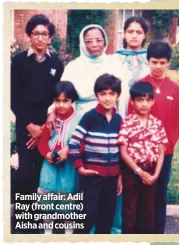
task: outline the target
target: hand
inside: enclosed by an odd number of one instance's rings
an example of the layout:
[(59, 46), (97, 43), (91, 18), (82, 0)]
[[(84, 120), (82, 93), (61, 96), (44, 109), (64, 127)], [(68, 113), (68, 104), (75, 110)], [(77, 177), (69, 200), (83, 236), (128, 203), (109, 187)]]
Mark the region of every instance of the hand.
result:
[[(29, 149), (32, 150), (37, 147), (38, 143), (38, 139), (36, 137), (36, 139), (32, 137), (27, 141), (26, 145), (28, 150)], [(27, 136), (32, 136), (30, 134)]]
[(53, 163), (53, 160), (51, 156), (51, 152), (48, 152), (45, 157), (45, 158), (49, 163)]
[(51, 136), (52, 134), (52, 130), (55, 129), (56, 131), (56, 114), (53, 112), (48, 115), (46, 123), (48, 128), (49, 128), (50, 134)]
[(139, 173), (139, 177), (140, 177), (144, 185), (145, 183), (146, 185), (147, 178), (148, 180), (151, 176), (149, 173), (143, 170), (142, 169)]
[(94, 170), (86, 169), (84, 167), (80, 167), (79, 169), (78, 167), (78, 172), (82, 175), (86, 176), (97, 175), (98, 175), (98, 172)]
[(151, 176), (147, 179), (146, 184), (149, 185), (153, 185), (156, 181), (158, 179), (158, 175), (155, 175), (155, 174)]
[(61, 161), (62, 161), (66, 160), (68, 156), (69, 149), (70, 148), (66, 147), (64, 148), (57, 153)]
[(119, 175), (118, 179), (117, 190), (117, 196), (119, 196), (122, 192), (123, 187), (122, 180), (122, 175)]
[(42, 132), (42, 127), (38, 125), (31, 123), (28, 125), (26, 126), (28, 127), (26, 127), (30, 134), (34, 139), (36, 139), (40, 137)]

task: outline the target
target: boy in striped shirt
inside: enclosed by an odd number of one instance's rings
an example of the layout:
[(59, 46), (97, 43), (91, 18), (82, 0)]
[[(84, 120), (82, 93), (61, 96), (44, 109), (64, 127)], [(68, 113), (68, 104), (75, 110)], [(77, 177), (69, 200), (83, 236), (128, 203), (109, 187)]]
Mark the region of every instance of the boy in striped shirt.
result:
[[(107, 74), (103, 74), (95, 81), (94, 91), (98, 102), (98, 105), (93, 109), (84, 114), (75, 131), (72, 137), (69, 145), (70, 153), (74, 160), (74, 164), (78, 171), (84, 178), (83, 182), (84, 200), (84, 211), (87, 215), (84, 221), (84, 229), (78, 233), (88, 234), (94, 224), (96, 227), (95, 234), (109, 234), (112, 226), (115, 211), (116, 201), (116, 197), (122, 192), (122, 181), (120, 173), (120, 160), (118, 138), (119, 128), (120, 130), (121, 117), (116, 111), (115, 106), (121, 92), (121, 81), (113, 75)], [(84, 143), (84, 149), (83, 160), (80, 153), (80, 148)]]

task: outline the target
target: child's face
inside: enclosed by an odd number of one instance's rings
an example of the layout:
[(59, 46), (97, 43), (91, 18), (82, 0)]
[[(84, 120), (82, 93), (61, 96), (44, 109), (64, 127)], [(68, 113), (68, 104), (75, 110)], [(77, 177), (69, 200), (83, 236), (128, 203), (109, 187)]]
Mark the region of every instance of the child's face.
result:
[(71, 107), (72, 105), (72, 101), (71, 99), (66, 97), (64, 93), (60, 94), (55, 100), (55, 106), (56, 112), (60, 114), (64, 114), (68, 112), (68, 111)]
[(152, 76), (158, 78), (162, 78), (164, 77), (169, 64), (169, 61), (165, 58), (153, 58), (153, 57), (149, 59), (149, 63), (150, 71)]
[(140, 115), (143, 116), (147, 116), (150, 111), (152, 106), (153, 106), (154, 102), (154, 99), (152, 99), (147, 96), (143, 96), (141, 97), (136, 97), (134, 101), (132, 101), (132, 103), (134, 107), (135, 112)]
[(109, 110), (114, 109), (112, 108), (116, 105), (117, 99), (118, 101), (119, 96), (116, 92), (110, 89), (106, 90), (104, 90), (100, 92), (98, 92), (96, 96), (99, 103), (105, 110)]

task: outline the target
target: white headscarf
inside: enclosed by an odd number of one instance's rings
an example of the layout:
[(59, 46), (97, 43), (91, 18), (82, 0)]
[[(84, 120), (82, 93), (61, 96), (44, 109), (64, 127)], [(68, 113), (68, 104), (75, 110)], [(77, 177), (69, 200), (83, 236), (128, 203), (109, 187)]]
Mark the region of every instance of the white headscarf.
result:
[[(106, 55), (106, 50), (108, 45), (108, 41), (107, 36), (103, 28), (99, 25), (95, 24), (90, 24), (92, 25), (88, 25), (84, 27), (80, 33), (79, 39), (80, 43), (79, 42), (80, 53), (80, 57), (81, 57), (85, 58), (84, 57), (88, 59), (92, 62), (99, 62), (103, 60)], [(100, 30), (102, 31), (100, 32), (102, 32), (105, 39), (104, 42), (105, 40), (105, 44), (102, 54), (99, 56), (91, 56), (87, 50), (86, 47), (84, 40), (84, 32), (89, 29), (93, 29), (91, 28), (96, 28)]]
[[(101, 75), (105, 73), (109, 73), (114, 75), (118, 75), (118, 65), (116, 65), (110, 57), (112, 55), (106, 55), (106, 51), (108, 43), (107, 37), (105, 31), (101, 26), (94, 24), (84, 27), (82, 30), (79, 37), (80, 41), (80, 56), (74, 60), (68, 63), (62, 76), (61, 80), (66, 80), (71, 81), (74, 85), (79, 95), (79, 100), (75, 103), (77, 111), (82, 115), (87, 111), (95, 107), (97, 102), (94, 92), (94, 84), (97, 78)], [(90, 28), (96, 28), (100, 29), (103, 33), (105, 38), (105, 46), (101, 55), (99, 56), (91, 56), (87, 50), (84, 40), (84, 32)]]

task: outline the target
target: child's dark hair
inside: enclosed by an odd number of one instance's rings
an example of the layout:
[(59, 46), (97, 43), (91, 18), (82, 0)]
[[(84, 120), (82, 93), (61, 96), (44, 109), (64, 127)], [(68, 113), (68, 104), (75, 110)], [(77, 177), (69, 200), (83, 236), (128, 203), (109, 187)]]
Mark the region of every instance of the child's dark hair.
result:
[(79, 99), (79, 98), (78, 94), (73, 84), (69, 81), (62, 81), (58, 82), (55, 88), (55, 99), (61, 95), (63, 93), (64, 93), (66, 98), (73, 100), (71, 101), (73, 102)]
[[(124, 25), (124, 31), (125, 33), (127, 29), (131, 23), (135, 22), (141, 25), (142, 28), (145, 34), (147, 34), (148, 30), (148, 26), (145, 20), (142, 16), (132, 16), (134, 17), (129, 17), (126, 21)], [(127, 43), (125, 37), (123, 40), (123, 47), (125, 48), (127, 47)], [(142, 47), (144, 46), (146, 39), (147, 38), (145, 38), (142, 43)]]
[(151, 99), (154, 99), (154, 90), (152, 86), (149, 82), (143, 81), (138, 82), (134, 83), (130, 89), (130, 94), (132, 102), (133, 101), (138, 97), (142, 97), (147, 96)]
[(50, 38), (55, 32), (55, 27), (53, 23), (51, 22), (50, 21), (46, 15), (42, 14), (37, 14), (39, 15), (35, 15), (31, 17), (27, 23), (26, 28), (26, 30), (25, 30), (28, 36), (30, 36), (34, 28), (38, 25), (42, 25), (47, 26), (47, 29), (48, 27)]
[(97, 78), (94, 86), (94, 93), (96, 94), (104, 90), (106, 90), (111, 89), (111, 90), (116, 92), (119, 96), (121, 92), (121, 80), (114, 76), (110, 74), (106, 73), (102, 75)]
[(160, 41), (158, 40), (154, 40), (156, 41), (152, 41), (149, 45), (148, 49), (147, 50), (147, 59), (149, 60), (151, 58), (156, 58), (158, 59), (162, 58), (166, 58), (169, 62), (170, 58), (171, 60), (172, 50), (170, 46), (167, 42)]

